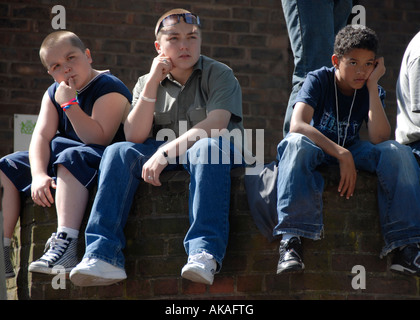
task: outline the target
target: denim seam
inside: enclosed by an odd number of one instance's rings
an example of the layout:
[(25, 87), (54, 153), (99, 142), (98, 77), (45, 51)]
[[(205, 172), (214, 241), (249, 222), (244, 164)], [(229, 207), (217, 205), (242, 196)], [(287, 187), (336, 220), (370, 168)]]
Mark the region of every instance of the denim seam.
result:
[[(224, 222), (224, 235), (227, 240), (225, 241), (228, 241), (229, 231), (229, 223), (228, 218), (229, 220), (230, 199), (230, 175), (225, 181), (225, 191), (227, 192), (224, 192), (225, 199), (224, 203), (228, 206), (225, 208), (224, 207), (226, 214), (227, 212), (227, 216)], [(227, 172), (230, 172), (230, 168), (227, 166), (226, 165)], [(223, 258), (223, 257), (219, 257), (221, 261)]]
[[(130, 188), (128, 186), (130, 186), (133, 180), (133, 174), (130, 174), (129, 182), (125, 185), (127, 186), (124, 195), (122, 199), (122, 202), (123, 206), (121, 206), (118, 214), (118, 223), (115, 223), (115, 228), (114, 226), (113, 232), (116, 233), (117, 229), (121, 224), (121, 219), (125, 208), (125, 204), (126, 204)], [(130, 166), (130, 172), (133, 172), (134, 167), (136, 166), (142, 156), (140, 154)], [(122, 250), (122, 247), (120, 242), (119, 244), (114, 252), (113, 256), (116, 257), (118, 252)], [(116, 262), (114, 264), (116, 263), (117, 259), (112, 259)]]

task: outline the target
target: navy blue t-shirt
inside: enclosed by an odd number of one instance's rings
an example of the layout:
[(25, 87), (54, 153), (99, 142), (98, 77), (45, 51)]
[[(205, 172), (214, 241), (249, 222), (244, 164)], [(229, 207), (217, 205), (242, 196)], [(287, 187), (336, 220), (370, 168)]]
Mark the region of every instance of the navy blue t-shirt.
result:
[[(132, 95), (131, 93), (121, 80), (108, 72), (104, 72), (97, 76), (83, 88), (78, 93), (79, 106), (87, 115), (91, 116), (94, 103), (97, 99), (106, 94), (116, 92), (121, 94), (126, 97), (130, 105), (132, 101)], [(54, 104), (57, 110), (59, 116), (58, 133), (62, 136), (73, 140), (82, 142), (75, 132), (73, 127), (65, 112), (62, 109), (55, 99), (55, 93), (59, 85), (60, 84), (56, 82), (48, 88), (48, 93), (51, 100)], [(123, 124), (120, 124), (119, 128), (112, 142), (124, 141), (125, 137), (123, 129)]]
[[(296, 98), (295, 102), (302, 102), (307, 104), (314, 108), (313, 122), (313, 126), (334, 142), (338, 142), (337, 128), (336, 101), (334, 82), (335, 68), (322, 67), (321, 69), (308, 73), (304, 83)], [(346, 136), (346, 131), (347, 123), (353, 99), (353, 95), (349, 96), (342, 94), (337, 86), (337, 93), (339, 109), (340, 137), (340, 145), (344, 140), (345, 135), (345, 146), (349, 146), (359, 139), (359, 131), (364, 121), (367, 121), (369, 106), (369, 93), (365, 84), (362, 88), (357, 91), (348, 127)], [(378, 85), (379, 91), (379, 96), (384, 107), (385, 91), (382, 87)]]

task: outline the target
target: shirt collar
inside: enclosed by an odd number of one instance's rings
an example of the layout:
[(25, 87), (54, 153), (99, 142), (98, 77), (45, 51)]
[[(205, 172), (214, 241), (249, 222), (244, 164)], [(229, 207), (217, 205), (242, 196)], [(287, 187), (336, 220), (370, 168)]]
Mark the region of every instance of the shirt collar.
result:
[(103, 71), (99, 71), (97, 75), (92, 78), (84, 87), (77, 91), (78, 93), (79, 94), (86, 90), (96, 79), (100, 77), (104, 74), (110, 74), (110, 70), (101, 70)]
[[(191, 79), (191, 77), (197, 70), (201, 72), (203, 69), (203, 58), (201, 54), (198, 60), (194, 66), (193, 65), (193, 70), (190, 76)], [(161, 84), (164, 85), (164, 82), (169, 81), (179, 84), (173, 77), (170, 73), (166, 76), (166, 78), (161, 81)]]

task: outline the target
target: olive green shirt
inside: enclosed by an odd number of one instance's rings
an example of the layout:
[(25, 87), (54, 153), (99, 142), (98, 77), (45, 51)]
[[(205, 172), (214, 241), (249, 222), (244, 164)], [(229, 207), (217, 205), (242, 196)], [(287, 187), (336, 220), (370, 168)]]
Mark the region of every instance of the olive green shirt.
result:
[[(160, 129), (172, 129), (177, 137), (184, 133), (201, 121), (205, 119), (210, 111), (218, 109), (222, 109), (231, 112), (231, 117), (227, 128), (230, 133), (233, 130), (243, 136), (242, 106), (242, 94), (240, 85), (233, 73), (232, 69), (224, 64), (202, 55), (196, 64), (190, 77), (184, 86), (174, 80), (170, 74), (160, 83), (157, 92), (155, 107), (153, 128), (150, 136), (156, 139), (156, 135)], [(148, 74), (138, 78), (138, 81), (133, 91), (133, 106), (135, 106), (146, 83)], [(233, 142), (239, 147), (236, 137)], [(244, 144), (242, 138), (240, 144)]]

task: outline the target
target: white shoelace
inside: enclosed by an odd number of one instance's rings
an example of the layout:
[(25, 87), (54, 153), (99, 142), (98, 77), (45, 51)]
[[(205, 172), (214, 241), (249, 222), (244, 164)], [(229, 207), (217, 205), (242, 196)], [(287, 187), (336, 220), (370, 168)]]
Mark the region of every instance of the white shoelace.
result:
[(215, 263), (213, 255), (210, 254), (206, 252), (203, 252), (196, 254), (188, 258), (188, 263), (193, 263), (199, 265), (204, 269), (209, 271), (214, 274), (215, 272)]
[(45, 254), (40, 259), (45, 260), (49, 262), (53, 262), (59, 259), (65, 251), (67, 249), (69, 242), (68, 240), (62, 239), (57, 238), (55, 232), (49, 239), (46, 244), (44, 250)]

